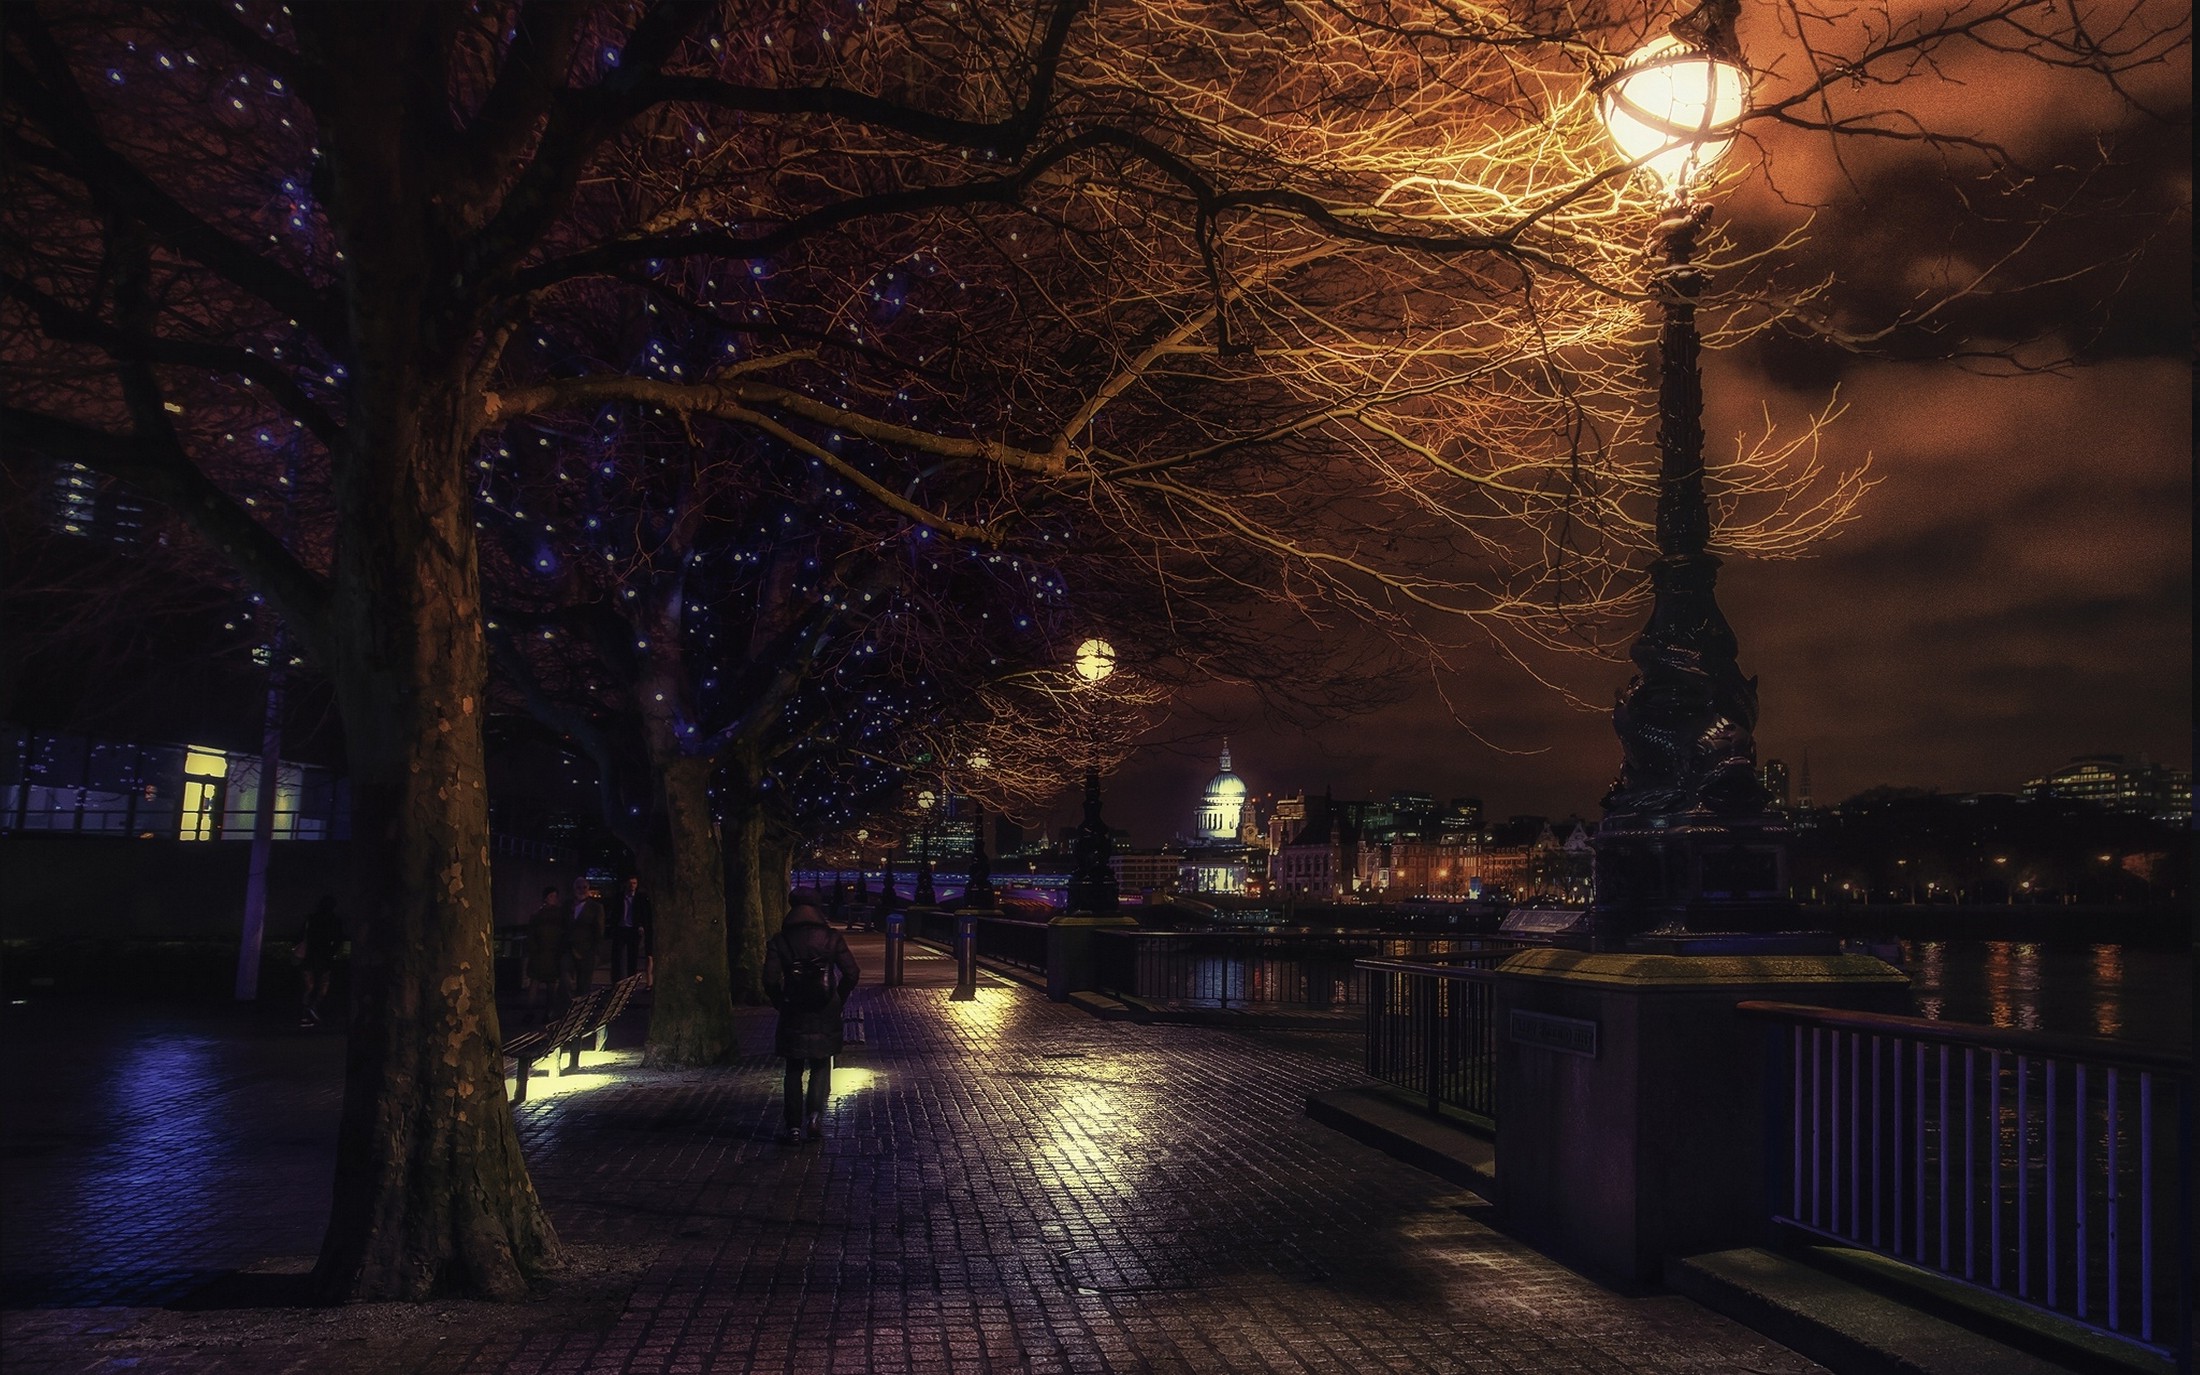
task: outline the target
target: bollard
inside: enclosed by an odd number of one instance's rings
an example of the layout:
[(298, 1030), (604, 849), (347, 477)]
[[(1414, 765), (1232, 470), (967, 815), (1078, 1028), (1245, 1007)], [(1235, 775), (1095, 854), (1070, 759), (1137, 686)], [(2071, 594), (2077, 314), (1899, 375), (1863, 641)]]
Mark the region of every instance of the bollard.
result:
[(904, 943), (905, 937), (905, 917), (903, 912), (895, 911), (888, 914), (886, 918), (884, 985), (889, 987), (900, 986), (903, 982)]
[(956, 914), (955, 953), (957, 968), (957, 981), (950, 1000), (961, 1001), (974, 1000), (976, 996), (975, 916), (970, 914)]

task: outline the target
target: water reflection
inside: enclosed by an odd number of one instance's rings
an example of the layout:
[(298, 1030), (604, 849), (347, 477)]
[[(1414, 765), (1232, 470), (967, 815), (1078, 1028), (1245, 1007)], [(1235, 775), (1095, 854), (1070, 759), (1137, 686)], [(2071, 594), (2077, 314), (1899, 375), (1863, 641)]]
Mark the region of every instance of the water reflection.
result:
[(2191, 1005), (2190, 958), (2184, 952), (2143, 950), (2114, 945), (2058, 946), (2006, 941), (1904, 941), (1901, 946), (1918, 1016), (2005, 1028), (2120, 1038), (2179, 1048), (2189, 1044)]
[(2010, 943), (2002, 941), (1988, 942), (1986, 974), (1989, 1003), (1988, 1024), (1998, 1027), (2008, 1027), (2011, 1023), (2009, 994), (2010, 978)]
[[(2111, 945), (2092, 946), (2095, 986), (2121, 988), (2123, 981), (2123, 959), (2121, 947)], [(2105, 1037), (2120, 1036), (2123, 1026), (2119, 999), (2098, 998), (2095, 1007), (2095, 1034)]]

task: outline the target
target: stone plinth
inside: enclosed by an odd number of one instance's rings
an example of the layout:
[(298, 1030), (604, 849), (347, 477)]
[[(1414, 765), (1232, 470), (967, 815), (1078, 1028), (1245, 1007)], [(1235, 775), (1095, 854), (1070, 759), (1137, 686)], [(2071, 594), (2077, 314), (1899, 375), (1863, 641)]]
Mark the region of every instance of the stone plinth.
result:
[(1872, 958), (1834, 954), (1643, 954), (1541, 949), (1518, 954), (1499, 966), (1496, 996), (1499, 1101), (1496, 1157), (1499, 1203), (1509, 1231), (1584, 1270), (1623, 1284), (1656, 1283), (1665, 1257), (1759, 1243), (1766, 1233), (1769, 1028), (1735, 1014), (1735, 1004), (1752, 998), (1904, 1014), (1910, 1010), (1908, 981), (1900, 971)]
[(1047, 937), (1047, 991), (1050, 1001), (1065, 1002), (1072, 993), (1091, 990), (1095, 987), (1095, 959), (1093, 931), (1105, 928), (1132, 928), (1138, 926), (1134, 918), (1118, 913), (1101, 915), (1073, 912), (1050, 919)]

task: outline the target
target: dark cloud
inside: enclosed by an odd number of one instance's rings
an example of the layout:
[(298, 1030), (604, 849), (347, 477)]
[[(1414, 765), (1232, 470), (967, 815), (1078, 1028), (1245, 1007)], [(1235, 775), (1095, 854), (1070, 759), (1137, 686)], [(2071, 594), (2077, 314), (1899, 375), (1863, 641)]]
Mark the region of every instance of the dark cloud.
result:
[[(1841, 392), (1849, 408), (1824, 439), (1831, 462), (1870, 460), (1879, 483), (1855, 523), (1810, 559), (1730, 561), (1722, 577), (1722, 601), (1741, 638), (1745, 668), (1761, 677), (1760, 752), (1799, 764), (1807, 750), (1818, 800), (1834, 800), (1881, 782), (1959, 790), (2006, 790), (2078, 753), (2107, 750), (2181, 760), (2191, 755), (2191, 452), (2188, 369), (2181, 359), (2122, 359), (2039, 376), (1985, 377), (1948, 364), (1869, 362), (1848, 367)], [(1108, 816), (1149, 844), (1185, 828), (1226, 729), (1240, 770), (1257, 793), (1333, 789), (1341, 796), (1375, 796), (1396, 788), (1482, 797), (1492, 813), (1594, 814), (1618, 758), (1607, 719), (1572, 706), (1493, 652), (1397, 706), (1307, 732), (1263, 724), (1243, 698), (1203, 701), (1109, 784)], [(1825, 397), (1760, 370), (1753, 359), (1721, 357), (1709, 368), (1707, 426), (1715, 450), (1765, 423), (1794, 423)], [(1623, 663), (1578, 660), (1537, 666), (1589, 701), (1604, 703), (1627, 676)]]

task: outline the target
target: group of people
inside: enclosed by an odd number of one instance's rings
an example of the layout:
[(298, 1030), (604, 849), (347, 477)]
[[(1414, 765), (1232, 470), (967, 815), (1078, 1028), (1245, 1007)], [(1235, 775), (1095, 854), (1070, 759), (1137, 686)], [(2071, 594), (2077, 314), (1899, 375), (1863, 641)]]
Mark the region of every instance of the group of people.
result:
[(569, 911), (555, 885), (542, 889), (541, 903), (528, 920), (523, 967), (531, 1002), (550, 1016), (591, 985), (607, 953), (614, 982), (650, 968), (654, 909), (638, 878), (631, 875), (609, 903), (585, 876), (574, 880)]
[[(822, 1136), (834, 1057), (844, 1048), (844, 1005), (859, 979), (859, 968), (844, 936), (829, 925), (819, 895), (808, 888), (792, 891), (782, 929), (767, 944), (763, 981), (778, 1015), (773, 1052), (784, 1059), (784, 1136), (789, 1141), (816, 1141)], [(638, 879), (630, 877), (610, 908), (586, 878), (575, 880), (569, 911), (557, 886), (545, 887), (540, 905), (529, 919), (525, 967), (532, 1002), (551, 1016), (593, 982), (600, 955), (608, 946), (614, 980), (648, 967), (654, 913)]]
[[(784, 1059), (784, 1136), (789, 1141), (814, 1141), (822, 1137), (834, 1058), (844, 1047), (844, 1007), (859, 978), (859, 968), (844, 936), (827, 922), (824, 904), (813, 889), (794, 889), (781, 930), (767, 944), (763, 981), (778, 1015), (773, 1052)], [(528, 920), (524, 968), (531, 1003), (552, 1017), (593, 982), (603, 956), (608, 952), (613, 981), (651, 969), (654, 910), (637, 877), (629, 877), (609, 905), (586, 877), (574, 880), (569, 910), (558, 886), (544, 887), (540, 904)], [(301, 1026), (316, 1026), (344, 937), (335, 899), (325, 896), (305, 919), (293, 952), (304, 974)]]

